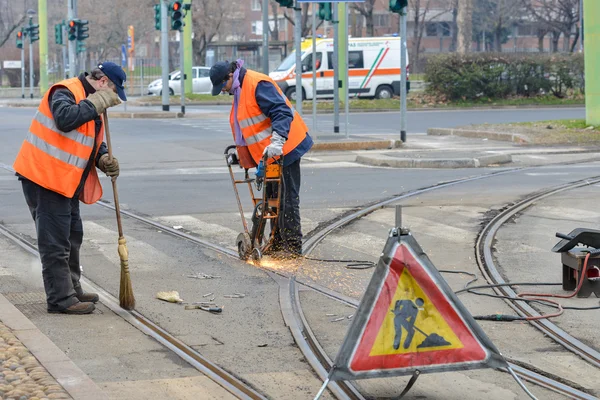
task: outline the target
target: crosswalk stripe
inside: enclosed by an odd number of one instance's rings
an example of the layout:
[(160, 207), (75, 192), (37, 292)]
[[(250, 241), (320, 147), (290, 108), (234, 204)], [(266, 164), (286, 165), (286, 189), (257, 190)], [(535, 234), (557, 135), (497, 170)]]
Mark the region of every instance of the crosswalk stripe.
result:
[[(143, 271), (147, 271), (160, 270), (164, 265), (168, 265), (172, 261), (170, 257), (146, 242), (137, 239), (133, 236), (126, 234), (127, 246), (130, 256), (130, 268), (134, 271), (138, 270)], [(84, 221), (84, 241), (101, 253), (112, 263), (116, 264), (120, 264), (120, 259), (117, 251), (118, 245), (118, 235), (116, 229), (110, 229), (92, 221)], [(83, 267), (85, 272), (85, 264)]]

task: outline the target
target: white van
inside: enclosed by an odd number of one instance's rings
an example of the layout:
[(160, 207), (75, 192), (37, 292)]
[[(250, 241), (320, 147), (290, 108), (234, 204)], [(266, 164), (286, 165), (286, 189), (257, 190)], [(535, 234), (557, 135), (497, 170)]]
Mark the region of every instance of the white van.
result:
[[(371, 38), (349, 38), (349, 97), (358, 97), (390, 98), (394, 95), (399, 95), (400, 83), (400, 37), (373, 37)], [(317, 98), (332, 98), (334, 85), (333, 78), (333, 39), (316, 39)], [(295, 60), (296, 55), (293, 51), (270, 76), (280, 87), (287, 97), (296, 100)], [(305, 39), (301, 45), (302, 55), (302, 99), (312, 99), (312, 39)]]
[[(212, 90), (212, 85), (209, 76), (210, 67), (200, 66), (194, 66), (192, 69), (192, 89), (194, 94), (209, 94)], [(169, 95), (179, 95), (181, 86), (180, 79), (180, 73), (178, 69), (177, 71), (170, 72), (169, 77)], [(162, 78), (152, 81), (148, 86), (148, 95), (162, 95)]]

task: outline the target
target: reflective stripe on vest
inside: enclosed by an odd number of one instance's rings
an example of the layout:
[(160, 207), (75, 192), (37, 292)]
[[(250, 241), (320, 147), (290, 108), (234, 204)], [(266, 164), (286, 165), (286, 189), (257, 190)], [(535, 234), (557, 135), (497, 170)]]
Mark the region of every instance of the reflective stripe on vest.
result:
[[(256, 100), (255, 93), (258, 84), (263, 81), (269, 82), (274, 85), (278, 93), (292, 112), (293, 118), (290, 124), (290, 130), (287, 135), (288, 137), (283, 147), (283, 154), (286, 155), (297, 147), (306, 137), (308, 129), (301, 117), (295, 110), (276, 83), (266, 75), (251, 70), (247, 70), (242, 85), (242, 90), (238, 104), (237, 117), (242, 133), (247, 144), (247, 148), (255, 162), (258, 163), (263, 156), (264, 148), (270, 144), (270, 140), (273, 131), (270, 118), (263, 114)], [(230, 124), (234, 133), (234, 114), (233, 107), (230, 116)]]
[(95, 157), (99, 147), (103, 141), (103, 128), (96, 135), (96, 124), (95, 120), (88, 121), (74, 130), (63, 132), (58, 128), (52, 114), (49, 97), (55, 87), (65, 88), (71, 92), (77, 105), (86, 99), (86, 92), (82, 82), (76, 77), (59, 82), (46, 92), (31, 123), (31, 125), (13, 166), (18, 174), (47, 189), (72, 199), (80, 185), (85, 169), (90, 169), (82, 189), (79, 193), (79, 199), (88, 205), (94, 203), (102, 197), (102, 190), (95, 166)]
[(48, 129), (60, 135), (68, 138), (74, 141), (90, 148), (93, 148), (94, 142), (94, 138), (85, 135), (75, 130), (68, 132), (63, 132), (58, 129), (53, 119), (48, 117), (43, 114), (38, 110), (34, 116), (34, 120), (35, 120)]
[(25, 140), (43, 152), (66, 163), (79, 168), (83, 169), (87, 166), (88, 160), (80, 158), (65, 151), (61, 150), (54, 146), (48, 143), (42, 139), (30, 132), (29, 132)]

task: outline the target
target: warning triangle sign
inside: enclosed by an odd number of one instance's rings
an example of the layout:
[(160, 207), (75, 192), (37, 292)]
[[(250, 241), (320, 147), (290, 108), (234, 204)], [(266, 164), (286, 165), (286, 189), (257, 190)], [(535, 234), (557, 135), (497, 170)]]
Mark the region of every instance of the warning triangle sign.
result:
[(369, 378), (410, 374), (416, 371), (429, 372), (488, 367), (503, 367), (507, 365), (498, 351), (457, 298), (417, 243), (411, 234), (390, 237), (338, 355), (332, 375), (332, 380)]

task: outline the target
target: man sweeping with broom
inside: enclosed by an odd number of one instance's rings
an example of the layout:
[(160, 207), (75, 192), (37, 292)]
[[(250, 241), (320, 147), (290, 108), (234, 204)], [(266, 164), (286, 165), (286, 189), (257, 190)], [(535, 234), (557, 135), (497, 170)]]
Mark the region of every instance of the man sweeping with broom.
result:
[(107, 108), (120, 104), (120, 99), (126, 100), (123, 86), (126, 76), (122, 69), (114, 63), (106, 62), (101, 64), (89, 74), (83, 73), (78, 77), (64, 80), (52, 86), (44, 96), (30, 126), (29, 131), (14, 164), (14, 168), (22, 183), (25, 199), (36, 225), (38, 246), (42, 264), (42, 273), (47, 299), (47, 309), (48, 313), (89, 314), (95, 310), (94, 304), (100, 299), (96, 293), (84, 293), (80, 284), (80, 270), (79, 255), (83, 237), (83, 226), (80, 216), (79, 201), (92, 205), (102, 197), (102, 191), (96, 167), (114, 179), (119, 175), (119, 162), (110, 155), (104, 142), (104, 125), (101, 116)]

